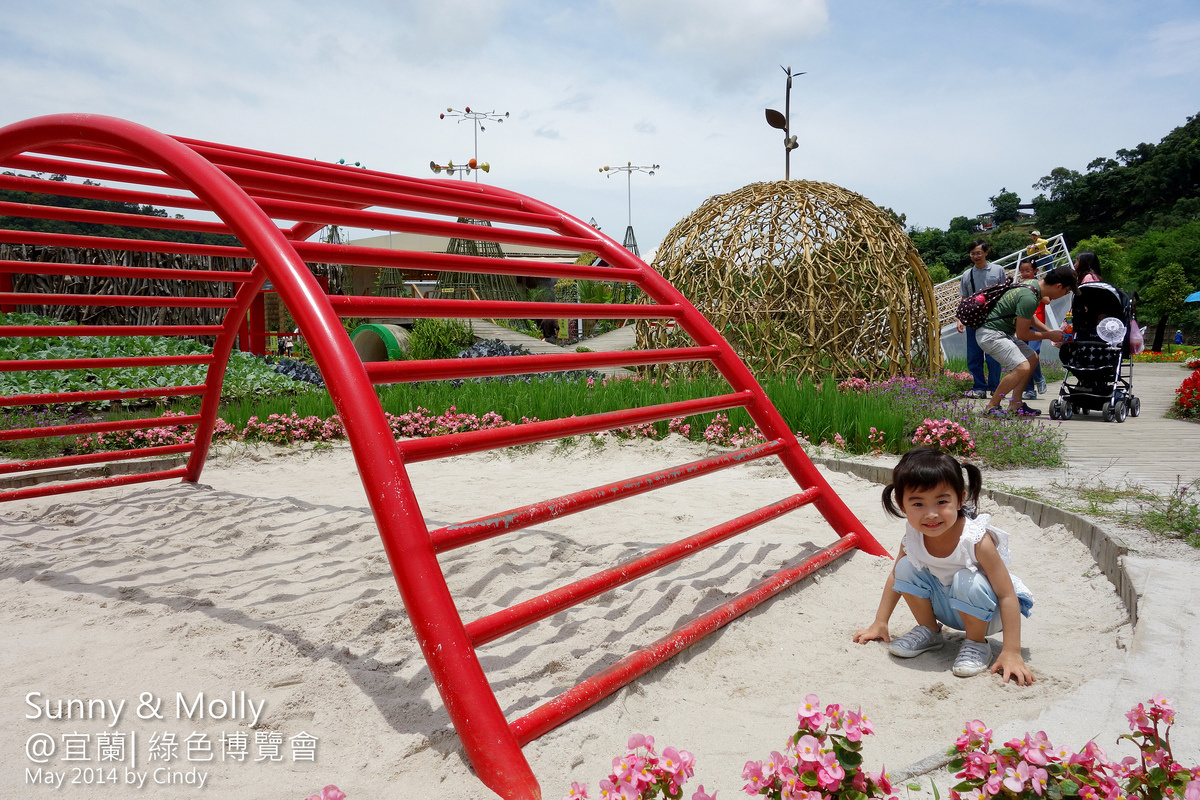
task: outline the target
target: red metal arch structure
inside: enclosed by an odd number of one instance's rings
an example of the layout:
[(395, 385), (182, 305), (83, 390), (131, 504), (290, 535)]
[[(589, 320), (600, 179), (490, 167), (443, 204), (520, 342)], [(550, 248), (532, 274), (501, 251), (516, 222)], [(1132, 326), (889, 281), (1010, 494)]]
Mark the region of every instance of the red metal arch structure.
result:
[[(0, 175), (0, 188), (214, 213), (220, 222), (156, 217), (44, 205), (0, 203), (0, 243), (250, 258), (255, 264), (251, 271), (229, 272), (16, 261), (0, 261), (0, 308), (28, 305), (122, 305), (226, 308), (223, 324), (207, 326), (5, 326), (0, 336), (207, 336), (215, 339), (211, 355), (0, 362), (3, 371), (116, 368), (191, 363), (208, 365), (204, 385), (0, 397), (0, 407), (77, 403), (129, 398), (199, 396), (199, 412), (190, 416), (2, 430), (2, 441), (182, 424), (195, 429), (191, 444), (1, 464), (3, 474), (187, 452), (187, 466), (136, 474), (22, 488), (0, 493), (2, 501), (162, 479), (199, 480), (211, 442), (226, 365), (253, 300), (269, 278), (308, 343), (343, 423), (407, 612), (452, 722), (480, 779), (505, 798), (539, 798), (540, 789), (520, 748), (752, 607), (854, 548), (887, 555), (816, 470), (746, 367), (708, 321), (654, 270), (593, 228), (543, 203), (505, 190), (468, 182), (416, 179), (165, 135), (127, 121), (95, 115), (54, 115), (0, 128), (0, 167), (90, 179), (87, 183)], [(767, 577), (749, 590), (509, 724), (477, 659), (477, 647), (806, 504), (814, 505), (837, 533), (836, 542), (815, 556)], [(797, 494), (571, 584), (465, 624), (456, 608), (436, 558), (438, 553), (734, 465), (777, 455), (800, 486)], [(427, 528), (406, 472), (407, 463), (743, 406), (768, 438), (764, 444), (438, 529)], [(695, 361), (715, 363), (731, 391), (712, 397), (410, 441), (394, 440), (373, 386), (385, 383)], [(340, 320), (351, 316), (665, 319), (684, 327), (696, 344), (687, 348), (362, 364)], [(326, 296), (305, 262), (628, 282), (637, 285), (652, 302), (635, 305), (542, 303)], [(598, 267), (366, 248), (304, 241), (329, 224), (597, 253), (609, 266)], [(233, 282), (232, 298), (14, 293), (11, 275), (32, 273)], [(140, 239), (42, 233), (4, 228), (4, 216), (233, 234), (240, 247), (186, 244)], [(457, 218), (491, 221), (491, 228), (455, 222)]]

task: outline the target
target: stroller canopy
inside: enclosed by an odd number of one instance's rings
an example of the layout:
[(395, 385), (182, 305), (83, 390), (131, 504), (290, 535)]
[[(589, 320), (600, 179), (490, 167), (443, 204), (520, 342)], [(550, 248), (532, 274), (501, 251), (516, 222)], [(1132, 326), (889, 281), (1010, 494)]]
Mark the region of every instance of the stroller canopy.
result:
[(1079, 338), (1090, 338), (1095, 336), (1098, 322), (1107, 317), (1114, 317), (1121, 320), (1128, 330), (1133, 314), (1132, 301), (1126, 293), (1105, 282), (1091, 282), (1080, 286), (1072, 305), (1072, 323)]

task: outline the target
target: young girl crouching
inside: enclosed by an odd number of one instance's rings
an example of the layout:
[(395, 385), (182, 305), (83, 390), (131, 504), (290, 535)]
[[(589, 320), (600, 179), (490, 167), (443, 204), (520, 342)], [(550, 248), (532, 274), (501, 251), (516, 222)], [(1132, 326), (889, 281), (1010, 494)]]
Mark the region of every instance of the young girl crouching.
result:
[[(941, 624), (965, 632), (965, 639), (952, 667), (958, 677), (974, 676), (988, 669), (991, 651), (986, 636), (1003, 630), (1003, 649), (990, 671), (1027, 686), (1036, 680), (1020, 654), (1020, 616), (1029, 616), (1034, 597), (1021, 581), (1009, 573), (1008, 533), (988, 525), (990, 515), (967, 516), (963, 503), (977, 504), (981, 483), (981, 471), (972, 464), (964, 465), (937, 448), (917, 448), (904, 455), (894, 469), (892, 482), (882, 492), (883, 507), (890, 515), (907, 518), (906, 529), (894, 568), (887, 579), (874, 623), (854, 634), (854, 641), (863, 644), (875, 640), (890, 642), (889, 653), (905, 659), (942, 647)], [(890, 639), (887, 622), (902, 596), (918, 624), (901, 638)]]

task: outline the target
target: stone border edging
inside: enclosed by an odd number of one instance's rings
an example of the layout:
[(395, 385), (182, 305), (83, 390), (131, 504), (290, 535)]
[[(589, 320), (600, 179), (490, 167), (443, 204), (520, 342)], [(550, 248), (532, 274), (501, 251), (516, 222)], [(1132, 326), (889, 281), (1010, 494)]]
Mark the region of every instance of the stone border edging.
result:
[[(1128, 552), (1127, 545), (1109, 532), (1080, 516), (1048, 504), (999, 490), (983, 489), (982, 493), (996, 502), (1027, 516), (1042, 528), (1061, 524), (1087, 547), (1103, 573), (1113, 585), (1126, 608), (1133, 628), (1137, 625), (1139, 596), (1132, 578), (1124, 566), (1123, 558)], [(887, 484), (891, 479), (892, 468), (829, 457), (810, 455), (812, 461), (837, 472), (850, 473), (879, 484)]]
[(130, 474), (142, 474), (162, 469), (170, 469), (185, 465), (190, 458), (186, 454), (164, 458), (132, 461), (119, 461), (89, 466), (71, 467), (0, 477), (0, 490), (9, 490), (53, 482), (80, 480)]

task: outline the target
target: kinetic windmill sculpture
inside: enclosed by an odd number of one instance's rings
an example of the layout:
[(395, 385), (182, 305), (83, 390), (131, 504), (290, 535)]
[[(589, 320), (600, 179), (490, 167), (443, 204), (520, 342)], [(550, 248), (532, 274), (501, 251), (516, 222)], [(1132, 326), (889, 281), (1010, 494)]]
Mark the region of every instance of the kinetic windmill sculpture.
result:
[[(86, 236), (6, 229), (0, 217), (0, 243), (20, 245), (28, 260), (0, 260), (0, 307), (128, 306), (215, 309), (216, 322), (202, 325), (1, 326), (0, 336), (202, 336), (213, 348), (204, 355), (0, 361), (0, 371), (96, 370), (189, 363), (207, 367), (204, 384), (1, 396), (3, 407), (191, 396), (200, 398), (197, 414), (1, 430), (0, 441), (170, 426), (189, 426), (195, 433), (189, 444), (4, 463), (0, 473), (17, 474), (49, 468), (187, 453), (187, 466), (116, 477), (37, 485), (0, 493), (2, 501), (165, 479), (198, 481), (211, 443), (224, 372), (248, 311), (269, 278), (312, 351), (343, 424), (410, 621), (456, 732), (479, 778), (502, 797), (530, 800), (542, 796), (521, 747), (789, 585), (854, 548), (887, 555), (817, 472), (757, 383), (710, 323), (663, 278), (596, 229), (539, 201), (475, 182), (424, 180), (168, 136), (126, 121), (93, 115), (56, 115), (0, 128), (0, 168), (89, 179), (87, 183), (0, 174), (0, 188), (50, 195), (108, 200), (215, 213), (217, 222), (48, 205), (0, 203), (0, 215), (121, 226), (124, 236)], [(811, 503), (837, 533), (834, 542), (814, 556), (799, 559), (740, 595), (509, 723), (475, 652), (490, 642), (774, 518)], [(766, 507), (468, 623), (459, 616), (436, 554), (753, 460), (778, 456), (799, 485), (796, 492)], [(433, 530), (424, 521), (406, 469), (414, 462), (736, 407), (744, 407), (768, 439), (763, 444)], [(414, 440), (394, 440), (374, 389), (375, 384), (692, 361), (710, 361), (729, 384), (729, 392), (705, 398)], [(655, 350), (367, 363), (358, 358), (340, 320), (345, 317), (545, 317), (674, 319), (696, 344)], [(541, 303), (325, 295), (305, 262), (617, 281), (637, 284), (651, 302), (640, 305)], [(305, 240), (330, 224), (594, 252), (612, 266), (600, 267), (359, 247)], [(55, 247), (254, 259), (250, 270), (155, 269), (99, 263), (55, 263), (36, 257)], [(29, 290), (28, 276), (43, 274), (183, 281), (222, 289), (206, 293), (48, 294)], [(232, 235), (236, 245), (188, 244), (138, 236), (148, 228)], [(455, 222), (460, 218), (495, 222), (493, 228)]]
[[(860, 195), (832, 184), (808, 181), (756, 183), (710, 199), (671, 229), (657, 251), (654, 267), (720, 330), (755, 374), (797, 373), (875, 378), (898, 374), (935, 374), (942, 365), (932, 284), (911, 240), (889, 214)], [(678, 328), (638, 322), (638, 347), (677, 346), (689, 340)]]

